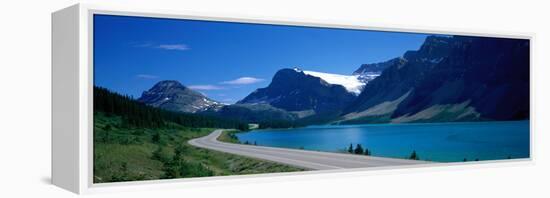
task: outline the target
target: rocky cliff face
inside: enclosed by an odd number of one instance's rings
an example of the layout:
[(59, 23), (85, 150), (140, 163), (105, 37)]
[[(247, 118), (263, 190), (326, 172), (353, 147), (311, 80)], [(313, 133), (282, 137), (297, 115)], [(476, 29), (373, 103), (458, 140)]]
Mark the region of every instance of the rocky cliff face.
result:
[[(364, 77), (372, 76), (376, 77), (380, 75), (384, 70), (394, 65), (403, 65), (406, 63), (406, 59), (402, 57), (397, 57), (399, 58), (390, 59), (390, 60), (378, 63), (365, 64), (361, 65), (358, 69), (353, 72), (353, 75), (357, 75), (366, 76)], [(370, 79), (368, 80), (373, 80), (374, 78)]]

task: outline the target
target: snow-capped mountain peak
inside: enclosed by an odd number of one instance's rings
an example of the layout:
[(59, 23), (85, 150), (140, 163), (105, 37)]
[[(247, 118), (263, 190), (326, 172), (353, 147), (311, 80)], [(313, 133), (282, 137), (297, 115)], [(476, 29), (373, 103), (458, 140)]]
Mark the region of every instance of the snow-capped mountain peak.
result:
[(360, 94), (362, 89), (365, 85), (366, 83), (360, 79), (360, 75), (346, 75), (327, 73), (311, 71), (302, 71), (306, 74), (312, 76), (318, 77), (330, 84), (334, 84), (341, 85), (349, 92), (354, 93), (352, 94), (358, 95)]
[(138, 100), (139, 101), (152, 106), (161, 108), (166, 110), (190, 113), (194, 113), (211, 109), (218, 109), (224, 106), (224, 105), (205, 96), (205, 94), (195, 91), (183, 85), (177, 81), (171, 80), (164, 80), (166, 81), (161, 81), (156, 84), (150, 89), (144, 92)]

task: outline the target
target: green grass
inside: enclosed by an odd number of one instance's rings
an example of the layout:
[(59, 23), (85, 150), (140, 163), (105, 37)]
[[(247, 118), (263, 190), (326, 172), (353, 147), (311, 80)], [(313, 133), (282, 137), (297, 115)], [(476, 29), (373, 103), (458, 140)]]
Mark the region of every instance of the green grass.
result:
[(223, 142), (225, 142), (239, 144), (243, 144), (256, 145), (256, 142), (252, 142), (244, 141), (246, 142), (241, 142), (236, 135), (237, 133), (241, 133), (244, 131), (234, 130), (224, 130), (221, 135), (216, 139)]
[(238, 138), (235, 134), (240, 132), (241, 131), (233, 130), (224, 130), (221, 135), (216, 139), (223, 142), (234, 143), (240, 143), (239, 139)]
[[(193, 147), (187, 143), (188, 140), (207, 135), (215, 129), (202, 129), (181, 127), (175, 124), (160, 129), (128, 128), (123, 127), (121, 117), (113, 116), (106, 116), (98, 112), (94, 116), (94, 183), (102, 183), (111, 182), (179, 178), (213, 176), (251, 174), (298, 171), (303, 171), (303, 169), (276, 163)], [(231, 133), (236, 131), (228, 131)]]

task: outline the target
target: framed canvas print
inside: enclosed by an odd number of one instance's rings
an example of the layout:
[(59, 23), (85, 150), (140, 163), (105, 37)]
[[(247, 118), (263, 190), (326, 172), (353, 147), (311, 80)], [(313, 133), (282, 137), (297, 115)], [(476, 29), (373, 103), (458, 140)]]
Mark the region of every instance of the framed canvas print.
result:
[(282, 21), (260, 18), (237, 18), (76, 5), (53, 13), (53, 61), (52, 180), (55, 185), (79, 193), (160, 185), (183, 185), (187, 183), (224, 180), (228, 178), (247, 179), (257, 177), (336, 172), (444, 166), (499, 162), (532, 161), (530, 66), (532, 36), (524, 34), (497, 34), (490, 32), (402, 29), (398, 27), (370, 27), (295, 20)]

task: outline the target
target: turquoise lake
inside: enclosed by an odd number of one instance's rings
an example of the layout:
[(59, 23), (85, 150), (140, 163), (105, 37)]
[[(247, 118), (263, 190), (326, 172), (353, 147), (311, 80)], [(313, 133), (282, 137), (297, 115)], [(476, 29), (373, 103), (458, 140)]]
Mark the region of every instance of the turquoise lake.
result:
[(477, 160), (492, 160), (514, 158), (530, 158), (530, 142), (529, 121), (507, 121), (505, 122), (474, 122), (452, 123), (392, 124), (344, 125), (333, 125), (311, 126), (302, 128), (270, 130), (259, 130), (236, 134), (240, 141), (266, 146), (334, 152), (345, 152), (350, 144), (360, 144), (371, 151), (373, 156), (400, 158), (408, 158), (414, 149), (422, 160), (445, 162), (454, 162), (463, 161), (466, 157), (468, 161)]

